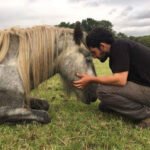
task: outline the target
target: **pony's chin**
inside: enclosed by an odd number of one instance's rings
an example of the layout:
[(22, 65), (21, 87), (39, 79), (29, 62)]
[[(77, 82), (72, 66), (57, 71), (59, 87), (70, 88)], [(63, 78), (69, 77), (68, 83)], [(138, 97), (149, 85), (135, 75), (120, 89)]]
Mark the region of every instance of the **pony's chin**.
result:
[(77, 90), (76, 92), (76, 96), (78, 100), (79, 100), (83, 103), (86, 104), (90, 104), (90, 102), (83, 94), (80, 90)]
[(98, 99), (95, 97), (92, 98), (88, 99), (90, 98), (85, 98), (81, 99), (82, 102), (89, 105), (90, 104), (93, 102), (94, 102)]

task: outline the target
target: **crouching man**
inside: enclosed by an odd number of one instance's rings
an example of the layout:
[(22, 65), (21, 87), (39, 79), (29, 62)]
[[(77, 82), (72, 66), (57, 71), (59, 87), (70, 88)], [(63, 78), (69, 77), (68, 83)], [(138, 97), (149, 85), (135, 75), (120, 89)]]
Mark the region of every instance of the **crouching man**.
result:
[(114, 111), (118, 113), (134, 120), (139, 120), (140, 122), (138, 125), (143, 128), (150, 127), (150, 48), (135, 42), (128, 40), (121, 39), (119, 40), (115, 40), (110, 32), (104, 29), (100, 28), (96, 28), (87, 35), (86, 40), (86, 44), (89, 50), (94, 58), (98, 58), (101, 62), (105, 62), (108, 57), (109, 59), (109, 66), (112, 72), (112, 75), (106, 76), (100, 76), (96, 77), (90, 76), (86, 74), (78, 74), (79, 80), (73, 82), (74, 86), (81, 89), (91, 82), (94, 82), (99, 84), (97, 91), (98, 97), (101, 101), (99, 109), (102, 111), (110, 111), (108, 110)]

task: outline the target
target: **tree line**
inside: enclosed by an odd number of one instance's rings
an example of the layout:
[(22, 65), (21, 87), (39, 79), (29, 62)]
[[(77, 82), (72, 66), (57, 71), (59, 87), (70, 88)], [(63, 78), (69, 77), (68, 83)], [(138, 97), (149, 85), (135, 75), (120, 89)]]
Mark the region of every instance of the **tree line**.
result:
[[(133, 40), (141, 43), (149, 47), (150, 47), (150, 36), (142, 36), (138, 37), (132, 36), (128, 36), (125, 34), (121, 32), (116, 32), (118, 31), (113, 30), (113, 25), (110, 21), (106, 20), (101, 20), (99, 21), (92, 18), (86, 18), (88, 19), (84, 19), (80, 22), (81, 24), (81, 26), (84, 31), (88, 33), (90, 31), (94, 28), (96, 27), (100, 27), (108, 30), (112, 32), (115, 38), (121, 38)], [(74, 28), (76, 23), (63, 22), (59, 23), (61, 24), (55, 25), (59, 27)]]

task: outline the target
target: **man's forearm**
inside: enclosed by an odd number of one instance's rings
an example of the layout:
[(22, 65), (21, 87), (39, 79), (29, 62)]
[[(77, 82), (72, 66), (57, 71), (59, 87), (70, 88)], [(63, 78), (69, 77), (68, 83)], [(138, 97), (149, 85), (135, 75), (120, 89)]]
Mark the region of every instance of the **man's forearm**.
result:
[(107, 85), (111, 85), (124, 86), (126, 83), (121, 80), (118, 76), (111, 75), (109, 76), (104, 76), (98, 77), (94, 77), (90, 80), (93, 82)]

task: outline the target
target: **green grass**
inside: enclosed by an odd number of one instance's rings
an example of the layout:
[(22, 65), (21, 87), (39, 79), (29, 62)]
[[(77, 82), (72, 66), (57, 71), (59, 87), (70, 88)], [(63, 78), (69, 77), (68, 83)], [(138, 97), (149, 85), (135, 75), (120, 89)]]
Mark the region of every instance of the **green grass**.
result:
[[(0, 125), (0, 150), (64, 150), (150, 150), (150, 129), (140, 129), (135, 126), (131, 121), (125, 120), (121, 117), (110, 114), (103, 113), (98, 110), (99, 101), (96, 102), (90, 105), (86, 105), (77, 100), (74, 96), (68, 98), (63, 91), (62, 85), (60, 81), (59, 76), (56, 76), (51, 79), (32, 92), (32, 95), (43, 98), (47, 99), (50, 105), (49, 113), (52, 119), (51, 123), (44, 125), (39, 124), (34, 122), (30, 124), (7, 125), (7, 124)], [(100, 75), (105, 74), (110, 74), (110, 71), (108, 69), (108, 62), (105, 64), (99, 64), (98, 61), (95, 61), (95, 65), (97, 69), (97, 73)]]

